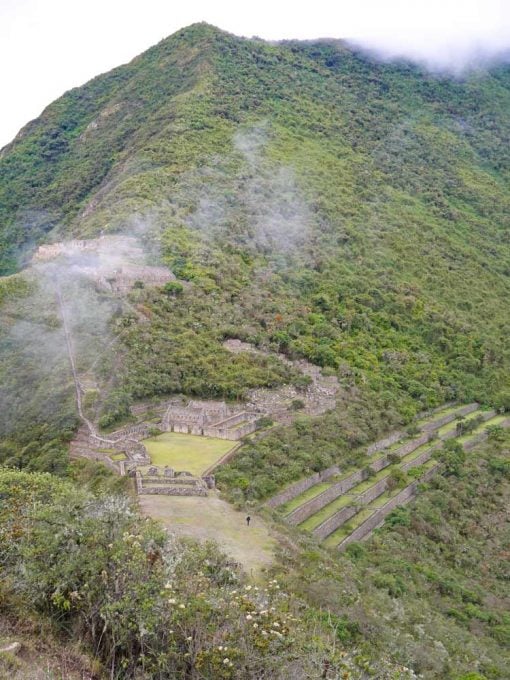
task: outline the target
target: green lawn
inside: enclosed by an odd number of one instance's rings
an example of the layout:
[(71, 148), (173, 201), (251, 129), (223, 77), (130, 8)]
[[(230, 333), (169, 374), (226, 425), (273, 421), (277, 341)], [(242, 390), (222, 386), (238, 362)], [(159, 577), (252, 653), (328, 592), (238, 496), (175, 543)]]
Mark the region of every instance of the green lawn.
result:
[(167, 465), (177, 471), (188, 471), (196, 476), (201, 474), (235, 446), (236, 442), (214, 438), (168, 432), (142, 441), (149, 453), (153, 465), (162, 467)]
[(340, 509), (356, 501), (356, 498), (351, 495), (340, 495), (333, 501), (300, 524), (300, 528), (311, 531), (314, 529)]
[(324, 491), (332, 485), (334, 481), (325, 481), (317, 484), (297, 496), (280, 507), (281, 512), (286, 515), (309, 500), (315, 497)]

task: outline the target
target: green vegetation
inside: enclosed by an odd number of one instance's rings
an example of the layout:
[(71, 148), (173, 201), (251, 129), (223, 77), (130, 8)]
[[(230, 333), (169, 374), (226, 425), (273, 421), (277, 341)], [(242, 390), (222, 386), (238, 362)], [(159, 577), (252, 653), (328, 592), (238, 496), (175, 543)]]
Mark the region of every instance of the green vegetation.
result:
[[(340, 648), (331, 632), (299, 619), (302, 603), (283, 590), (274, 578), (263, 589), (246, 583), (237, 568), (209, 542), (204, 545), (176, 540), (154, 522), (142, 519), (123, 497), (95, 495), (49, 475), (0, 469), (0, 617), (43, 618), (65, 642), (79, 642), (94, 657), (96, 673), (116, 679), (169, 677), (244, 680), (255, 678), (287, 679), (297, 663), (301, 673), (312, 675), (327, 660), (330, 668), (360, 680), (369, 662)], [(0, 656), (0, 671), (12, 671), (10, 660)], [(374, 663), (374, 667), (389, 673), (393, 665), (385, 661)], [(397, 670), (386, 677), (403, 678)]]
[[(467, 454), (459, 476), (435, 475), (412, 504), (396, 509), (368, 542), (351, 544), (342, 556), (334, 548), (329, 552), (311, 544), (301, 554), (286, 553), (285, 570), (292, 588), (314, 603), (328, 608), (332, 616), (341, 616), (357, 629), (357, 643), (393, 657), (426, 679), (457, 680), (471, 672), (491, 680), (506, 679), (510, 662), (509, 647), (505, 639), (508, 627), (507, 546), (510, 535), (505, 509), (510, 499), (510, 468), (508, 464), (510, 434), (507, 430), (500, 441), (491, 441)], [(372, 509), (367, 507), (362, 515), (349, 521), (351, 529), (369, 515)], [(333, 547), (345, 534), (341, 530), (325, 542)], [(386, 494), (370, 505), (377, 508), (389, 499)]]
[[(510, 68), (502, 64), (455, 79), (402, 62), (383, 63), (339, 41), (269, 43), (238, 38), (199, 23), (168, 38), (127, 64), (63, 95), (0, 153), (0, 450), (0, 464), (25, 470), (0, 473), (0, 594), (10, 616), (42, 617), (66, 640), (82, 639), (112, 678), (195, 677), (237, 679), (320, 676), (331, 662), (338, 677), (411, 678), (406, 665), (426, 680), (479, 677), (502, 680), (508, 675), (507, 523), (502, 520), (508, 500), (508, 435), (492, 420), (488, 447), (466, 455), (452, 442), (442, 451), (445, 473), (430, 483), (413, 506), (397, 509), (369, 543), (352, 545), (343, 557), (290, 528), (277, 560), (290, 574), (281, 578), (291, 596), (275, 600), (275, 622), (290, 615), (302, 621), (290, 635), (268, 641), (247, 617), (259, 602), (244, 603), (242, 579), (214, 547), (176, 546), (152, 522), (142, 522), (134, 509), (108, 493), (126, 489), (109, 472), (85, 461), (69, 464), (67, 448), (78, 423), (65, 339), (52, 281), (38, 268), (20, 272), (34, 243), (115, 232), (140, 234), (151, 263), (168, 265), (178, 279), (160, 288), (137, 284), (122, 300), (87, 285), (70, 282), (65, 291), (78, 369), (94, 388), (85, 405), (89, 416), (109, 430), (130, 419), (131, 404), (175, 394), (243, 402), (253, 389), (293, 384), (293, 423), (248, 440), (216, 477), (223, 494), (241, 507), (250, 507), (297, 479), (336, 464), (344, 471), (367, 464), (365, 447), (390, 429), (412, 427), (416, 413), (456, 399), (510, 411), (510, 294), (509, 194)], [(277, 356), (310, 361), (341, 383), (337, 406), (319, 418), (308, 417), (301, 407), (309, 379)], [(235, 337), (267, 352), (230, 354), (222, 343)], [(481, 431), (475, 416), (465, 419), (471, 437)], [(97, 313), (86, 323), (80, 311), (93, 306)], [(404, 480), (393, 475), (394, 494)], [(177, 596), (166, 593), (167, 578)], [(168, 600), (187, 604), (181, 611)]]
[(293, 510), (309, 500), (315, 497), (330, 487), (336, 480), (334, 479), (317, 484), (294, 498), (280, 507), (280, 511), (284, 514), (288, 514)]
[(168, 466), (177, 471), (188, 471), (195, 475), (200, 475), (211, 466), (219, 460), (234, 446), (235, 442), (221, 439), (175, 433), (164, 433), (158, 436), (143, 441), (148, 451), (153, 465), (160, 466)]

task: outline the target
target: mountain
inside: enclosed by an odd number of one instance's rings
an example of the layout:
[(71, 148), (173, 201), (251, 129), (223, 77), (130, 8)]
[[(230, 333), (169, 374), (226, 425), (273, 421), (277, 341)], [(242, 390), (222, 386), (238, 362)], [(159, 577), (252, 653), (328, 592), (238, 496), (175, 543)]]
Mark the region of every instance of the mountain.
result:
[[(0, 239), (4, 275), (21, 268), (38, 242), (113, 233), (138, 233), (154, 259), (167, 264), (180, 280), (191, 282), (193, 289), (168, 304), (148, 293), (144, 303), (153, 323), (133, 324), (121, 340), (125, 363), (115, 385), (128, 401), (176, 391), (237, 399), (246, 385), (264, 384), (258, 377), (235, 379), (226, 375), (231, 361), (220, 340), (233, 336), (294, 357), (303, 357), (341, 376), (343, 385), (377, 403), (388, 424), (453, 398), (495, 402), (507, 399), (509, 266), (509, 67), (501, 66), (459, 80), (430, 74), (408, 63), (381, 63), (339, 41), (267, 43), (241, 39), (202, 23), (176, 33), (127, 64), (64, 95), (24, 128), (2, 152), (0, 162)], [(196, 360), (191, 364), (182, 353), (185, 344)]]
[[(130, 421), (133, 408), (158, 405), (174, 395), (247, 404), (260, 394), (297, 394), (281, 422), (260, 438), (244, 442), (236, 456), (216, 474), (225, 497), (248, 509), (297, 479), (332, 466), (359, 464), (362, 448), (393, 429), (409, 427), (415, 415), (456, 400), (510, 411), (510, 151), (510, 65), (502, 63), (455, 78), (402, 61), (384, 62), (341, 40), (267, 42), (239, 38), (203, 23), (176, 32), (129, 63), (64, 94), (0, 151), (0, 464), (69, 477), (68, 447), (79, 424), (68, 354), (71, 333), (83, 398), (83, 416), (106, 432)], [(335, 634), (344, 644), (363, 645), (363, 654), (410, 664), (425, 677), (461, 678), (479, 655), (484, 678), (502, 678), (508, 622), (495, 601), (501, 597), (501, 538), (490, 535), (488, 526), (469, 543), (471, 559), (459, 566), (452, 554), (436, 554), (437, 569), (430, 562), (435, 539), (460, 545), (470, 528), (460, 519), (464, 510), (476, 523), (489, 516), (499, 525), (508, 493), (507, 468), (493, 457), (506, 455), (505, 443), (496, 439), (482, 453), (480, 467), (469, 462), (469, 481), (441, 477), (420, 501), (416, 517), (398, 515), (371, 548), (358, 547), (343, 560), (291, 533), (283, 543), (300, 547), (290, 560), (292, 588), (314, 607), (310, 621), (327, 626), (325, 589), (335, 593)], [(426, 654), (438, 653), (444, 661), (429, 663), (415, 644), (407, 643), (401, 624), (419, 626), (420, 597), (427, 603)], [(334, 383), (336, 406), (312, 410), (304, 396), (319, 371), (317, 392)], [(489, 577), (474, 564), (485, 548), (498, 573)], [(448, 650), (437, 652), (430, 621), (435, 621)], [(232, 354), (228, 341), (239, 341), (250, 350)], [(393, 606), (386, 628), (375, 621)], [(475, 508), (469, 503), (478, 493), (485, 496)], [(365, 599), (373, 608), (369, 613), (358, 604)]]

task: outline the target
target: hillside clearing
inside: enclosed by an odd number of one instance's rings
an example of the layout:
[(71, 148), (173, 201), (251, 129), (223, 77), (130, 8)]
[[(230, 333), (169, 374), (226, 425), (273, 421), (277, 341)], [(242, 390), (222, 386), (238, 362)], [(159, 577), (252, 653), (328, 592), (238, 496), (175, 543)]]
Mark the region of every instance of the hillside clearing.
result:
[(197, 476), (202, 474), (210, 467), (217, 462), (229, 451), (234, 447), (235, 442), (214, 438), (168, 432), (148, 439), (143, 442), (148, 451), (153, 465), (158, 466), (168, 466), (177, 471), (187, 471)]
[(271, 565), (276, 542), (271, 536), (266, 526), (258, 516), (251, 515), (250, 527), (246, 527), (246, 517), (244, 513), (235, 510), (231, 505), (219, 499), (218, 495), (211, 491), (209, 497), (140, 496), (139, 501), (142, 512), (158, 520), (169, 530), (180, 536), (190, 537), (202, 541), (213, 540), (217, 542), (222, 550), (242, 565), (251, 578), (257, 580), (265, 569)]

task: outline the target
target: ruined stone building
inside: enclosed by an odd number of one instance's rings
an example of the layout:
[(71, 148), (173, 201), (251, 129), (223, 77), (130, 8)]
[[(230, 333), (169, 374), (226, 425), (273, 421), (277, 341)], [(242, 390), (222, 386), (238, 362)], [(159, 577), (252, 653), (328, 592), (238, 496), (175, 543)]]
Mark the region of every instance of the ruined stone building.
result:
[(170, 404), (163, 418), (163, 429), (169, 431), (221, 438), (231, 440), (238, 440), (257, 429), (257, 421), (261, 414), (254, 411), (235, 410), (228, 407), (224, 402), (202, 401), (191, 400), (187, 405)]

